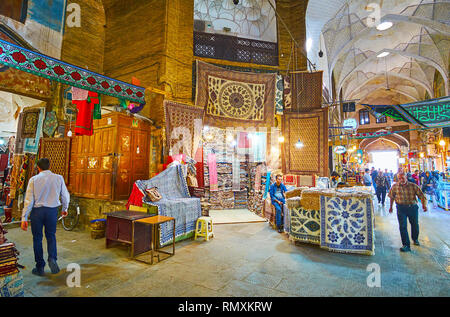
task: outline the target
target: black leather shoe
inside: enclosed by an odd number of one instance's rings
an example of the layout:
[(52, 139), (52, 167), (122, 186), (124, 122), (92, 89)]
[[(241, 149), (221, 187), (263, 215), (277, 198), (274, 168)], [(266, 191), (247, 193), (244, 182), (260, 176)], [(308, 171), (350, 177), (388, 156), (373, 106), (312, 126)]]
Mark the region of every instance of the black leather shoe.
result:
[(404, 247), (400, 248), (400, 251), (403, 252), (410, 252), (411, 250), (409, 246), (402, 246)]
[(419, 246), (420, 246), (420, 242), (417, 240), (415, 240), (414, 243), (414, 245)]
[(32, 274), (39, 276), (44, 276), (45, 273), (43, 268), (38, 268), (36, 267), (32, 269)]
[(49, 259), (48, 262), (49, 268), (50, 266), (51, 272), (52, 274), (56, 274), (60, 272), (59, 266), (58, 265), (56, 261), (54, 260)]

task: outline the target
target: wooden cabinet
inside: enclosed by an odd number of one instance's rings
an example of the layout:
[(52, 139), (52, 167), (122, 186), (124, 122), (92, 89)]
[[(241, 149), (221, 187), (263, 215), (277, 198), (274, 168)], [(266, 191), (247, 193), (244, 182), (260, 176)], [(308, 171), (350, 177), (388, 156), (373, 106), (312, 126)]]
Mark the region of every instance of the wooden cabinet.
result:
[(121, 113), (105, 114), (100, 120), (94, 120), (94, 134), (90, 136), (75, 136), (71, 138), (71, 151), (68, 189), (75, 196), (108, 200), (127, 200), (131, 192), (132, 186), (137, 179), (149, 179), (149, 159), (151, 127), (149, 123)]

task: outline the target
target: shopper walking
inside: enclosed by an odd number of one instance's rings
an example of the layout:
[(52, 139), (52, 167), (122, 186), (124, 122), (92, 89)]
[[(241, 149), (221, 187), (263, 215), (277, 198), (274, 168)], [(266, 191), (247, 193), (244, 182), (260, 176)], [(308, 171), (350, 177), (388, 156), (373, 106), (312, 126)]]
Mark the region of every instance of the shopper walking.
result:
[(277, 175), (276, 177), (276, 181), (275, 183), (271, 185), (269, 192), (271, 197), (272, 204), (273, 204), (276, 210), (276, 225), (279, 233), (283, 232), (282, 231), (282, 223), (283, 225), (282, 218), (283, 206), (285, 203), (285, 197), (284, 193), (288, 190), (282, 182), (282, 175)]
[(421, 189), (415, 184), (408, 182), (404, 173), (398, 173), (397, 175), (398, 181), (392, 187), (388, 195), (390, 199), (390, 207), (389, 212), (393, 213), (393, 205), (395, 200), (397, 211), (397, 215), (402, 243), (403, 245), (400, 251), (405, 252), (410, 251), (410, 240), (408, 235), (407, 220), (409, 220), (411, 227), (411, 237), (415, 245), (420, 246), (419, 239), (419, 228), (418, 211), (417, 198), (419, 198), (422, 203), (423, 211), (426, 212), (427, 210), (426, 198)]
[(413, 173), (412, 177), (415, 181), (416, 185), (420, 186), (420, 176), (419, 172), (420, 174), (419, 170), (415, 170), (414, 175)]
[(377, 170), (373, 167), (372, 166), (371, 174), (370, 174), (372, 179), (372, 183), (374, 187), (376, 193), (376, 188), (377, 190), (376, 185), (375, 178), (376, 178), (378, 174)]
[(425, 176), (422, 180), (422, 190), (426, 195), (429, 201), (432, 201), (433, 205), (433, 207), (437, 208), (437, 205), (435, 197), (435, 192), (437, 185), (435, 178), (433, 177), (429, 171), (425, 172)]
[(372, 184), (372, 178), (370, 174), (370, 170), (369, 169), (365, 169), (365, 174), (364, 172), (363, 180), (364, 186), (371, 186)]
[(45, 262), (43, 256), (42, 240), (43, 238), (43, 228), (45, 228), (45, 236), (47, 241), (48, 263), (52, 273), (55, 274), (59, 272), (57, 261), (56, 224), (57, 222), (58, 208), (62, 204), (62, 215), (66, 216), (69, 203), (70, 197), (62, 176), (53, 173), (49, 170), (50, 164), (48, 158), (41, 158), (37, 163), (39, 174), (32, 177), (29, 181), (26, 193), (21, 225), (22, 230), (27, 231), (28, 225), (28, 217), (30, 216), (33, 239), (33, 246), (36, 266), (32, 271), (33, 274), (41, 276), (44, 275)]
[(390, 181), (389, 181), (387, 176), (381, 171), (380, 171), (375, 179), (376, 185), (376, 193), (378, 201), (378, 204), (382, 204), (383, 208), (384, 207), (386, 195), (387, 190), (390, 188)]

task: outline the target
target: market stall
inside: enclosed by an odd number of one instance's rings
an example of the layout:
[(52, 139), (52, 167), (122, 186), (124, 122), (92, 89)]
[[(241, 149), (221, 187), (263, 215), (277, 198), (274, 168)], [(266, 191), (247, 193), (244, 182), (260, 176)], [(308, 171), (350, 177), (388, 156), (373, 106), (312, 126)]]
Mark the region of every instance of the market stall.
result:
[(343, 189), (320, 189), (316, 188), (306, 189), (297, 197), (292, 197), (287, 200), (288, 216), (290, 222), (288, 231), (289, 237), (292, 241), (304, 242), (318, 245), (322, 248), (334, 252), (353, 253), (369, 255), (374, 255), (374, 212), (372, 195), (369, 189), (356, 187)]

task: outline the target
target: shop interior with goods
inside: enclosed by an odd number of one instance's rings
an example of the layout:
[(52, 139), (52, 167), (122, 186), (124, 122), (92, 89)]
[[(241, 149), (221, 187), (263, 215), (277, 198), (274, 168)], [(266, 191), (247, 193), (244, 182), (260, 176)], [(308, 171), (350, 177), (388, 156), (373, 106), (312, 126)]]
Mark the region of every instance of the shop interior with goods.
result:
[[(254, 61), (243, 61), (243, 57), (212, 57), (200, 48), (212, 46), (206, 32), (194, 31), (194, 42), (181, 66), (176, 57), (163, 63), (164, 77), (155, 79), (154, 71), (107, 74), (99, 70), (44, 50), (38, 50), (8, 27), (0, 29), (0, 288), (23, 297), (20, 257), (14, 242), (7, 239), (7, 231), (20, 225), (29, 179), (38, 174), (36, 163), (41, 158), (49, 158), (51, 172), (63, 176), (71, 197), (68, 216), (62, 219), (62, 229), (87, 231), (93, 239), (105, 239), (105, 249), (121, 245), (129, 248), (128, 258), (153, 264), (175, 255), (178, 242), (204, 240), (214, 243), (214, 228), (218, 225), (249, 223), (266, 223), (274, 232), (278, 231), (300, 249), (305, 243), (332, 252), (375, 256), (375, 218), (377, 203), (373, 185), (364, 185), (365, 169), (385, 170), (393, 178), (400, 169), (413, 175), (414, 171), (437, 171), (435, 204), (444, 212), (450, 210), (450, 183), (447, 157), (450, 137), (447, 118), (450, 114), (449, 97), (428, 98), (424, 101), (384, 105), (364, 103), (358, 98), (330, 98), (330, 90), (324, 84), (330, 75), (316, 67), (283, 24), (277, 26), (276, 20), (266, 31), (274, 34), (274, 40), (255, 36), (248, 41), (265, 48), (251, 52)], [(270, 191), (279, 174), (287, 189), (282, 210), (282, 224), (277, 226), (276, 211)], [(367, 120), (387, 123), (383, 128), (368, 124)], [(222, 32), (218, 36), (237, 38)], [(116, 57), (112, 54), (107, 60), (110, 64)], [(176, 37), (168, 39), (170, 45), (176, 42)]]

